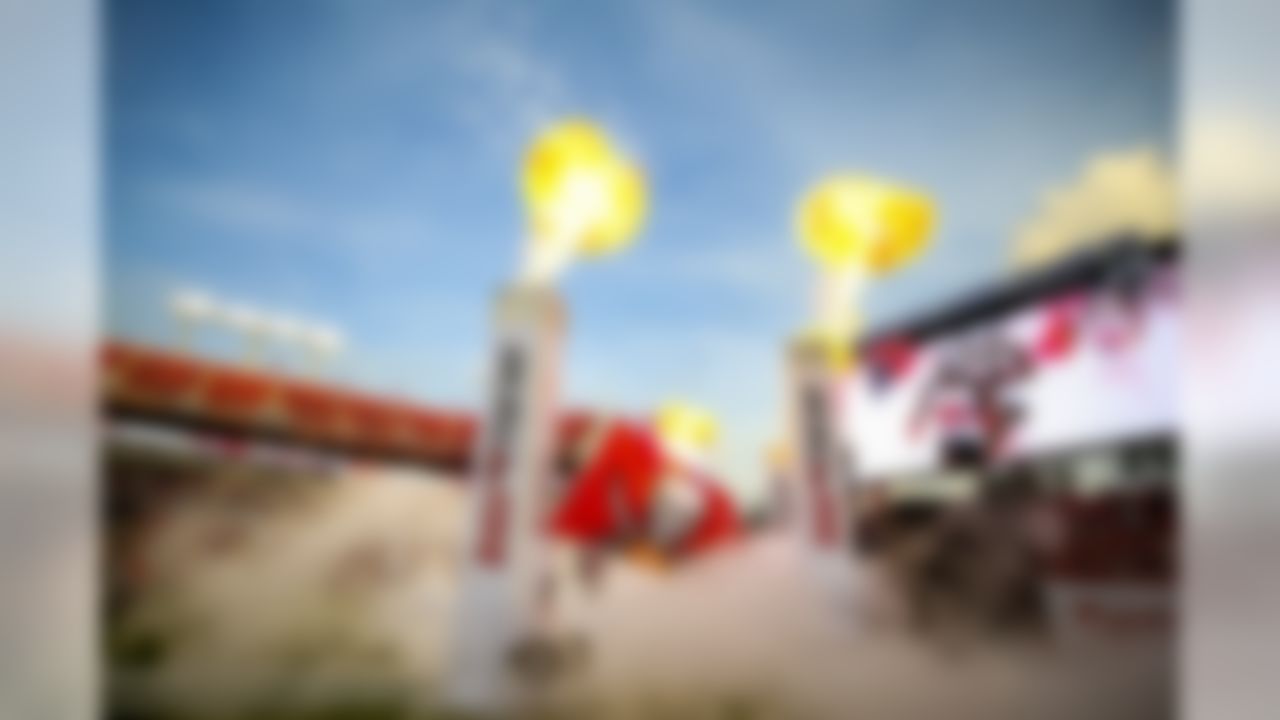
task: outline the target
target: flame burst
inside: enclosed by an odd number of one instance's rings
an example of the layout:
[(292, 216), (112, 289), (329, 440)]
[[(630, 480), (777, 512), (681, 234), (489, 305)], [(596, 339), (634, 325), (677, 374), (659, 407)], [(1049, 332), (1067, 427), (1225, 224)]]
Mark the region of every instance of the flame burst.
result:
[(527, 279), (538, 282), (553, 281), (579, 255), (593, 257), (609, 254), (625, 247), (641, 227), (647, 206), (647, 193), (644, 177), (639, 168), (613, 145), (602, 130), (588, 121), (575, 119), (554, 126), (535, 139), (528, 151), (523, 169), (522, 188), (528, 209), (532, 241), (529, 246), (524, 275)]
[(894, 272), (918, 257), (926, 247), (935, 224), (936, 211), (932, 200), (922, 193), (882, 181), (856, 176), (836, 176), (822, 181), (807, 194), (799, 205), (796, 216), (796, 228), (803, 248), (816, 260), (823, 272), (816, 299), (817, 318), (812, 333), (842, 347), (858, 330), (857, 304), (868, 279)]

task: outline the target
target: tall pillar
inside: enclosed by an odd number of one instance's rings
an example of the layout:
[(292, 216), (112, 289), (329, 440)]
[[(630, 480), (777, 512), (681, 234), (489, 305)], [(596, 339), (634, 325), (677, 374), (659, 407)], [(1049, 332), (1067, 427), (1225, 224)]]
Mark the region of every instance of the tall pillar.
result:
[(841, 432), (839, 372), (832, 361), (829, 344), (819, 339), (806, 337), (795, 340), (789, 347), (788, 361), (791, 414), (790, 425), (795, 461), (790, 471), (789, 516), (787, 521), (825, 583), (838, 592), (847, 590), (852, 577), (848, 502), (850, 471), (847, 445)]
[(503, 291), (497, 301), (490, 381), (491, 395), (473, 457), (471, 473), (471, 503), (455, 626), (453, 665), (446, 690), (450, 702), (469, 708), (495, 708), (519, 701), (537, 680), (527, 672), (528, 651), (548, 642), (551, 628), (551, 570), (545, 526), (552, 498), (561, 351), (565, 329), (565, 313), (556, 292), (548, 287), (515, 285)]

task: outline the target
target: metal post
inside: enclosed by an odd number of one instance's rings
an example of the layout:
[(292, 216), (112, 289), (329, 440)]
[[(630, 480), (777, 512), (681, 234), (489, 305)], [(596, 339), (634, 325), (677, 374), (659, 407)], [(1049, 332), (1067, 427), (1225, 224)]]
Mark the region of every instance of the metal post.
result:
[(790, 526), (796, 532), (825, 582), (842, 593), (851, 579), (852, 559), (849, 555), (850, 532), (847, 499), (849, 490), (850, 470), (844, 438), (840, 432), (838, 372), (831, 361), (829, 348), (818, 339), (802, 338), (791, 343), (788, 357), (791, 400), (791, 429), (796, 460), (793, 470), (789, 473), (791, 508)]
[(468, 708), (491, 709), (523, 700), (536, 682), (537, 649), (546, 646), (551, 630), (551, 581), (545, 524), (551, 498), (557, 406), (565, 314), (557, 294), (552, 288), (516, 285), (503, 291), (497, 301), (495, 343), (492, 356), (490, 400), (473, 457), (471, 505), (454, 644), (454, 665), (447, 691), (451, 702)]

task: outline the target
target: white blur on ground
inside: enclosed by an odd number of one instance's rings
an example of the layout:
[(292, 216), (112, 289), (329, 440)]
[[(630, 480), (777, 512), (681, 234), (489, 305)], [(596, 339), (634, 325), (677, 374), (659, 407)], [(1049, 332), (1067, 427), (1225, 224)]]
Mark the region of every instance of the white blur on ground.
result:
[(160, 659), (142, 669), (113, 666), (112, 679), (118, 703), (152, 710), (161, 709), (184, 716), (237, 716), (261, 707), (299, 711), (353, 703), (384, 705), (431, 694), (433, 681), (439, 677), (452, 601), (462, 496), (456, 484), (419, 472), (349, 472), (337, 478), (295, 478), (283, 502), (271, 503), (269, 488), (248, 488), (250, 507), (241, 500), (228, 510), (210, 492), (168, 510), (141, 545), (141, 559), (148, 567), (148, 585), (118, 623), (117, 633), (155, 638), (166, 647)]
[(855, 573), (853, 603), (837, 602), (815, 582), (800, 547), (787, 535), (767, 534), (698, 562), (687, 570), (662, 577), (624, 565), (615, 566), (590, 623), (598, 630), (592, 679), (622, 712), (643, 713), (655, 698), (706, 704), (709, 697), (760, 717), (869, 718), (931, 718), (940, 716), (986, 718), (1064, 717), (1117, 718), (1166, 717), (1171, 713), (1172, 678), (1167, 646), (1162, 641), (1062, 647), (1049, 645), (972, 643), (947, 649), (908, 635), (894, 594), (873, 567), (863, 567)]
[[(905, 633), (895, 598), (871, 566), (856, 571), (853, 602), (839, 602), (819, 589), (791, 536), (768, 532), (664, 574), (624, 562), (612, 562), (596, 595), (565, 594), (566, 620), (591, 631), (591, 660), (568, 687), (566, 711), (589, 717), (723, 717), (726, 711), (745, 717), (888, 718), (972, 717), (977, 718), (1157, 718), (1171, 715), (1172, 681), (1167, 648), (1160, 643), (1060, 646), (1050, 644), (973, 642), (946, 650)], [(464, 492), (460, 484), (420, 472), (368, 470), (287, 490), (287, 502), (262, 501), (262, 511), (224, 513), (208, 497), (174, 510), (146, 544), (153, 584), (126, 621), (169, 636), (162, 661), (142, 671), (112, 668), (113, 685), (123, 705), (166, 710), (170, 717), (238, 717), (265, 709), (287, 718), (349, 705), (389, 713), (395, 708), (429, 715), (448, 652)]]

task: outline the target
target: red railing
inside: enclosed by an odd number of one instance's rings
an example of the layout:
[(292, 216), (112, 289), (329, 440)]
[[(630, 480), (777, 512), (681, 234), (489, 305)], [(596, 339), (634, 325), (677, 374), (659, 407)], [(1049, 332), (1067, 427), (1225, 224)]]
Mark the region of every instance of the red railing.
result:
[[(102, 347), (104, 405), (110, 415), (143, 416), (157, 422), (210, 427), (222, 432), (264, 437), (451, 466), (467, 465), (477, 426), (472, 414), (460, 410), (426, 407), (394, 397), (381, 397), (343, 387), (295, 378), (278, 372), (245, 368), (169, 351), (112, 340)], [(591, 423), (589, 414), (573, 412), (562, 418), (559, 443), (567, 451)]]

